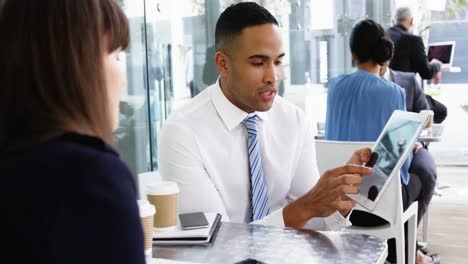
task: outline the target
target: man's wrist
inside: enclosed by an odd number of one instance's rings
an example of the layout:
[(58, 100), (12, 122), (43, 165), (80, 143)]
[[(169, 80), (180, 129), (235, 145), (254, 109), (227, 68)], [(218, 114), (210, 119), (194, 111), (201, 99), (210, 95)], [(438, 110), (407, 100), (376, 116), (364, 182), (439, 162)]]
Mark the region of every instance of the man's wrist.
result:
[(303, 228), (305, 224), (315, 217), (315, 213), (313, 209), (305, 206), (301, 198), (300, 198), (287, 205), (283, 208), (283, 218), (285, 227)]
[(345, 218), (347, 217), (352, 210), (353, 209), (345, 209), (347, 210), (342, 210), (338, 212)]

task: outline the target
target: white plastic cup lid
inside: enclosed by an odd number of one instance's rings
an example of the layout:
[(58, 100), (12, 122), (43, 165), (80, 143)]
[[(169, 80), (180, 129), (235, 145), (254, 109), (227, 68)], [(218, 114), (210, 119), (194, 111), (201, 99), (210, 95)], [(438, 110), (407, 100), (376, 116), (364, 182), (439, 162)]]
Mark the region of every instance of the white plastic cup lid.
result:
[(150, 203), (146, 200), (138, 200), (137, 203), (138, 203), (140, 216), (141, 218), (151, 216), (155, 214), (156, 213), (156, 209), (155, 206)]
[(176, 182), (170, 181), (159, 181), (148, 184), (146, 187), (146, 191), (147, 195), (168, 195), (175, 194), (180, 192), (180, 190)]

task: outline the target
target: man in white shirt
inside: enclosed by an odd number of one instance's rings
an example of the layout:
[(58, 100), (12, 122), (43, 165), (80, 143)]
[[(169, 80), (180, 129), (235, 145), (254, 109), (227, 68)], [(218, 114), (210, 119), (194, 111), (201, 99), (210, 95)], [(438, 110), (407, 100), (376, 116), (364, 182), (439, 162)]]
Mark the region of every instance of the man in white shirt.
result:
[[(277, 21), (267, 10), (257, 4), (244, 2), (228, 7), (221, 15), (216, 26), (216, 49), (215, 62), (220, 75), (217, 83), (209, 87), (172, 115), (166, 122), (160, 134), (159, 167), (162, 177), (177, 182), (181, 189), (179, 200), (179, 212), (220, 212), (227, 221), (247, 223), (252, 222), (270, 225), (320, 229), (340, 229), (348, 225), (347, 216), (355, 204), (344, 195), (358, 193), (358, 186), (362, 181), (361, 175), (371, 174), (372, 170), (363, 166), (349, 165), (330, 170), (320, 177), (317, 170), (313, 129), (302, 111), (281, 97), (275, 98), (281, 76), (281, 61), (285, 55)], [(349, 163), (358, 164), (368, 161), (371, 149), (355, 151)]]

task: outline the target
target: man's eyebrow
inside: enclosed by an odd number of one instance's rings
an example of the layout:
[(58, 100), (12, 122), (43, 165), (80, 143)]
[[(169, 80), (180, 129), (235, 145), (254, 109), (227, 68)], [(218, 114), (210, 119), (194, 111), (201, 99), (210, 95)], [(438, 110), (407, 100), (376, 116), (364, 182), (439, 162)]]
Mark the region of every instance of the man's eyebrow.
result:
[(268, 58), (270, 57), (266, 55), (256, 54), (255, 54), (250, 56), (249, 55), (248, 59), (253, 59), (258, 58), (264, 60), (270, 59)]
[[(248, 59), (253, 59), (258, 58), (264, 60), (266, 60), (270, 58), (269, 56), (260, 54), (256, 54), (249, 56)], [(285, 53), (280, 54), (277, 58), (278, 59), (279, 59), (285, 56)]]

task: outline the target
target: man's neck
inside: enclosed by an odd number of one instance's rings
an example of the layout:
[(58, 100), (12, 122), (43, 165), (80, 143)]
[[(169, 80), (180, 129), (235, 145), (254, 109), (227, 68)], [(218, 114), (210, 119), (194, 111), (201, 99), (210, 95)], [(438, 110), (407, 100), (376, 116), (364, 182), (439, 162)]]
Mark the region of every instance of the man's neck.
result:
[(411, 26), (407, 24), (409, 23), (406, 22), (402, 22), (397, 25), (398, 26), (404, 30), (409, 32), (409, 30)]
[(233, 95), (232, 95), (228, 86), (228, 82), (221, 76), (219, 78), (219, 83), (218, 83), (220, 87), (222, 92), (228, 101), (235, 106), (243, 111), (247, 113), (252, 113), (256, 111), (252, 109), (247, 109), (243, 107), (239, 104), (237, 104), (235, 100)]

